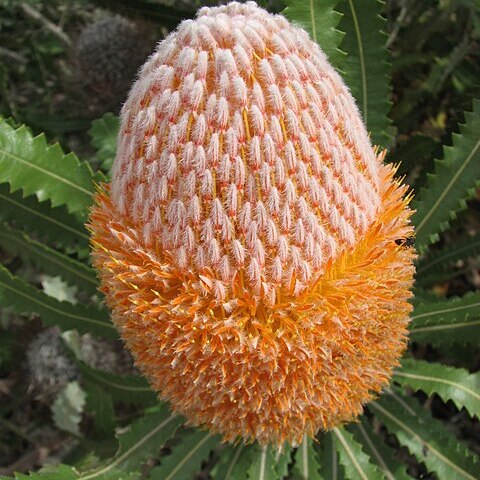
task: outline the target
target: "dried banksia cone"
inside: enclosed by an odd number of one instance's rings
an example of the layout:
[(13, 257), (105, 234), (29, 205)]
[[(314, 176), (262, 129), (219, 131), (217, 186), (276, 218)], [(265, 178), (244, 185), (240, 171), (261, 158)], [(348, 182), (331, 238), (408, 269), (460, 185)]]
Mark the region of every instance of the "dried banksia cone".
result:
[(119, 16), (108, 15), (98, 20), (84, 28), (76, 42), (73, 54), (75, 62), (74, 67), (74, 77), (79, 90), (93, 113), (99, 114), (111, 109), (116, 110), (125, 99), (129, 88), (137, 70), (147, 57), (152, 45), (148, 37), (145, 33), (145, 26), (140, 27)]
[(349, 420), (360, 413), (363, 405), (385, 386), (405, 346), (414, 255), (410, 247), (397, 241), (411, 235), (405, 188), (393, 179), (394, 171), (372, 147), (352, 96), (323, 53), (304, 31), (254, 5), (234, 3), (222, 7), (201, 9), (196, 20), (184, 22), (162, 42), (141, 71), (122, 112), (122, 126), (111, 184), (98, 192), (90, 220), (94, 258), (114, 321), (142, 371), (157, 392), (193, 425), (204, 426), (228, 439), (258, 440), (261, 444), (299, 443), (304, 433), (310, 435)]

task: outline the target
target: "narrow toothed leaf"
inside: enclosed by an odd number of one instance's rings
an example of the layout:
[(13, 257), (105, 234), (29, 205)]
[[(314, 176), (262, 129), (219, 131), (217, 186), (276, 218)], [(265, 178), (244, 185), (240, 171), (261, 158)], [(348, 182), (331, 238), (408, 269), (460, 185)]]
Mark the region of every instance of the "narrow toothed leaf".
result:
[(421, 257), (420, 261), (416, 270), (416, 286), (429, 285), (435, 282), (444, 281), (448, 281), (451, 277), (453, 272), (451, 267), (458, 261), (463, 261), (476, 256), (480, 253), (480, 234), (474, 236), (458, 239), (445, 245), (441, 250), (429, 253), (427, 256)]
[(102, 169), (108, 172), (110, 171), (115, 157), (117, 145), (117, 139), (119, 128), (119, 118), (111, 113), (107, 113), (100, 118), (92, 121), (92, 126), (88, 132), (91, 138), (92, 145), (97, 149), (96, 155), (101, 162)]
[(220, 452), (220, 457), (217, 463), (211, 473), (213, 480), (234, 480), (239, 478), (238, 473), (241, 468), (238, 468), (239, 463), (241, 466), (241, 455), (244, 449), (248, 447), (241, 443), (234, 447), (227, 444)]
[(351, 433), (343, 428), (337, 427), (333, 429), (333, 434), (336, 438), (336, 444), (339, 456), (339, 461), (344, 467), (347, 478), (357, 478), (363, 480), (372, 480), (385, 478), (379, 469), (371, 462), (369, 457), (362, 449), (362, 445), (354, 439)]
[(394, 372), (394, 380), (403, 386), (412, 388), (416, 391), (420, 390), (430, 395), (436, 393), (446, 402), (452, 400), (459, 409), (464, 408), (473, 416), (480, 417), (480, 373), (470, 374), (466, 369), (451, 367), (437, 363), (429, 363), (424, 361), (405, 358), (402, 362), (402, 368)]
[(177, 434), (175, 439), (178, 443), (170, 447), (170, 453), (164, 456), (160, 457), (160, 466), (156, 467), (150, 472), (149, 479), (154, 480), (158, 479), (167, 480), (187, 479), (194, 478), (196, 473), (201, 470), (202, 462), (208, 460), (211, 452), (216, 446), (220, 440), (217, 436), (213, 436), (210, 432), (197, 430), (184, 430)]
[(461, 344), (472, 343), (477, 343), (480, 338), (480, 292), (466, 293), (463, 297), (444, 300), (440, 300), (423, 303), (415, 307), (414, 311), (411, 317), (410, 329), (410, 340), (421, 343), (430, 343), (434, 345), (445, 344), (449, 344), (453, 342), (457, 342)]
[(274, 450), (273, 454), (275, 463), (275, 469), (280, 479), (284, 479), (284, 478), (288, 477), (290, 464), (292, 461), (292, 456), (293, 448), (289, 445), (283, 445), (281, 449)]
[(94, 271), (83, 263), (75, 260), (50, 248), (44, 244), (31, 238), (19, 231), (6, 226), (0, 233), (0, 245), (5, 251), (18, 256), (23, 260), (36, 266), (39, 272), (54, 276), (59, 276), (69, 284), (77, 286), (79, 290), (83, 291), (91, 295), (97, 293), (98, 282)]
[(363, 415), (360, 423), (356, 423), (348, 427), (358, 442), (362, 443), (364, 451), (370, 456), (370, 460), (376, 464), (387, 480), (410, 480), (412, 477), (406, 473), (407, 465), (399, 461), (394, 457), (395, 451), (387, 445), (381, 437), (375, 433), (370, 425)]
[(95, 369), (78, 360), (76, 360), (83, 377), (87, 383), (97, 386), (109, 394), (114, 402), (119, 402), (138, 405), (150, 406), (156, 403), (156, 396), (151, 389), (147, 382), (143, 377), (131, 375), (119, 375)]
[(142, 477), (141, 469), (145, 462), (157, 454), (167, 441), (171, 439), (184, 420), (180, 416), (172, 414), (164, 404), (149, 410), (139, 419), (131, 423), (123, 432), (118, 435), (119, 447), (115, 457), (105, 461), (95, 469), (81, 474), (78, 480), (136, 480)]
[(87, 395), (86, 402), (85, 411), (89, 413), (93, 416), (97, 430), (103, 435), (108, 436), (113, 435), (115, 428), (115, 418), (114, 403), (111, 396), (100, 386), (92, 383), (86, 382), (87, 384), (85, 390)]
[(8, 477), (6, 476), (0, 475), (0, 480), (12, 480), (12, 478), (16, 480), (76, 480), (80, 478), (78, 472), (74, 468), (67, 465), (56, 465), (58, 466), (47, 465), (37, 472), (33, 472), (28, 474), (15, 473), (13, 477)]
[(54, 208), (50, 206), (50, 202), (38, 202), (36, 196), (31, 196), (23, 198), (21, 192), (10, 193), (7, 184), (0, 184), (0, 220), (8, 223), (30, 234), (34, 233), (41, 239), (49, 242), (51, 245), (75, 249), (79, 247), (83, 250), (88, 250), (89, 236), (87, 231), (82, 223), (74, 216), (69, 214), (65, 207), (60, 207)]
[(429, 245), (439, 239), (439, 233), (448, 228), (450, 221), (455, 218), (458, 212), (466, 208), (466, 202), (473, 194), (480, 180), (480, 100), (473, 100), (473, 112), (465, 112), (465, 124), (460, 124), (460, 133), (452, 133), (453, 146), (444, 146), (444, 159), (435, 161), (435, 170), (433, 174), (429, 175), (426, 187), (420, 190), (413, 204), (414, 213), (412, 220), (416, 227), (416, 247), (421, 252), (426, 251)]
[(319, 472), (320, 471), (320, 467), (318, 459), (318, 454), (314, 447), (314, 441), (305, 435), (303, 440), (297, 449), (295, 455), (295, 462), (292, 474), (295, 480), (321, 480), (322, 478)]
[(353, 0), (341, 0), (338, 4), (337, 9), (343, 16), (338, 28), (346, 34), (339, 48), (348, 55), (341, 58), (337, 66), (342, 71), (345, 80), (356, 100), (362, 114), (368, 130), (371, 134), (373, 144), (388, 147), (392, 138), (388, 132), (392, 121), (387, 116), (391, 107), (390, 65), (388, 61), (388, 53), (385, 47), (387, 37), (382, 31), (385, 26), (385, 19), (380, 16), (385, 2), (377, 0), (360, 3)]
[(400, 444), (406, 447), (420, 462), (424, 462), (428, 470), (437, 474), (438, 478), (462, 480), (477, 480), (478, 466), (477, 460), (467, 447), (446, 429), (442, 422), (433, 418), (427, 411), (422, 408), (418, 401), (406, 396), (400, 389), (393, 389), (389, 395), (384, 395), (377, 401), (369, 404), (369, 408), (386, 426), (391, 433), (395, 434)]
[(37, 313), (46, 325), (57, 325), (63, 330), (77, 329), (81, 333), (90, 333), (108, 338), (117, 338), (116, 330), (110, 322), (106, 311), (77, 304), (75, 306), (67, 302), (61, 302), (47, 295), (32, 285), (13, 275), (4, 267), (0, 265), (0, 306), (5, 307), (12, 307), (17, 314), (28, 313)]
[(336, 28), (342, 16), (334, 9), (340, 0), (286, 0), (286, 9), (281, 13), (294, 23), (300, 26), (308, 32), (313, 41), (319, 44), (322, 49), (327, 55), (332, 63), (338, 63), (338, 61), (344, 54), (338, 48), (342, 40), (344, 34)]
[(337, 448), (337, 440), (333, 432), (329, 432), (321, 437), (320, 442), (320, 447), (318, 451), (318, 455), (320, 466), (320, 472), (324, 480), (344, 480), (346, 479), (344, 468), (339, 461), (339, 456)]
[(72, 153), (66, 155), (58, 144), (48, 145), (43, 134), (33, 137), (24, 125), (15, 130), (0, 117), (0, 182), (9, 182), (12, 191), (22, 190), (24, 195), (36, 194), (39, 201), (50, 200), (53, 206), (66, 205), (70, 212), (77, 212), (84, 218), (87, 212), (87, 208), (91, 203), (94, 190), (94, 182), (102, 180), (100, 176), (95, 177), (89, 165), (85, 162), (80, 162), (76, 156)]
[(276, 471), (275, 451), (270, 447), (261, 447), (257, 445), (251, 448), (255, 448), (255, 453), (252, 457), (251, 463), (247, 471), (247, 478), (253, 480), (279, 480), (280, 476)]

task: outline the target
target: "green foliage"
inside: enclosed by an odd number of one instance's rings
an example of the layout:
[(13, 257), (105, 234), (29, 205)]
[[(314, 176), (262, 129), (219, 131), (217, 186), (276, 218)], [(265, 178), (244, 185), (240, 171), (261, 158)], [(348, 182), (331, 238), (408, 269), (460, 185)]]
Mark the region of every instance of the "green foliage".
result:
[(318, 454), (314, 446), (313, 440), (305, 436), (301, 444), (296, 451), (294, 468), (292, 473), (295, 480), (322, 480), (319, 472), (320, 468), (318, 461)]
[(408, 448), (408, 450), (427, 466), (428, 470), (436, 473), (438, 477), (448, 479), (452, 478), (473, 480), (477, 478), (478, 467), (472, 454), (468, 452), (468, 448), (445, 429), (442, 423), (429, 415), (415, 400), (408, 397), (396, 388), (391, 396), (385, 396), (370, 405), (371, 409), (386, 426), (389, 431), (395, 434), (400, 444)]
[(113, 326), (109, 321), (106, 311), (91, 307), (87, 307), (79, 304), (74, 306), (70, 303), (59, 301), (47, 295), (38, 289), (12, 274), (4, 267), (0, 265), (0, 304), (3, 308), (10, 307), (18, 314), (34, 312), (40, 316), (46, 325), (57, 325), (63, 330), (76, 329), (81, 333), (88, 332), (109, 338), (116, 338), (117, 334)]
[(65, 207), (52, 208), (49, 202), (38, 202), (36, 196), (22, 197), (21, 192), (10, 193), (6, 184), (0, 184), (0, 220), (8, 223), (30, 234), (34, 234), (39, 238), (54, 246), (59, 246), (64, 249), (88, 251), (89, 235), (83, 224), (74, 216), (69, 214)]
[(319, 458), (321, 478), (327, 480), (345, 480), (345, 474), (343, 466), (339, 461), (339, 456), (336, 437), (332, 432), (323, 435), (320, 439)]
[(119, 118), (111, 113), (106, 113), (102, 118), (93, 120), (89, 133), (92, 144), (97, 151), (97, 156), (101, 163), (102, 170), (109, 172), (112, 166), (115, 157), (117, 138), (119, 130)]
[(434, 345), (456, 342), (463, 344), (472, 343), (477, 343), (480, 336), (480, 320), (479, 316), (480, 298), (480, 291), (465, 294), (462, 298), (453, 298), (446, 300), (437, 300), (430, 302), (419, 304), (415, 309), (411, 317), (410, 332), (410, 339), (420, 343), (430, 343)]
[(220, 451), (220, 458), (212, 471), (212, 475), (215, 480), (234, 480), (241, 477), (245, 472), (249, 465), (250, 459), (245, 453), (249, 451), (248, 447), (241, 443), (234, 447), (230, 445), (224, 446)]
[(385, 147), (389, 146), (391, 142), (391, 136), (389, 132), (391, 121), (387, 116), (391, 106), (391, 87), (389, 82), (390, 76), (387, 52), (385, 48), (386, 36), (383, 32), (385, 21), (381, 16), (384, 3), (378, 0), (360, 3), (353, 0), (340, 0), (337, 9), (343, 16), (338, 28), (345, 34), (340, 47), (347, 55), (340, 59), (338, 66), (342, 72), (345, 80), (356, 100), (368, 129), (371, 133), (373, 144)]
[(308, 2), (304, 1), (288, 0), (286, 2), (287, 7), (282, 13), (291, 21), (306, 30), (310, 35), (313, 41), (319, 44), (322, 49), (327, 55), (331, 62), (337, 63), (343, 54), (338, 48), (344, 34), (337, 29), (337, 27), (342, 15), (335, 10), (338, 0), (313, 0)]
[(368, 480), (383, 479), (384, 477), (376, 466), (372, 464), (368, 456), (364, 452), (362, 448), (362, 444), (358, 442), (354, 439), (353, 435), (343, 428), (338, 427), (333, 429), (333, 433), (336, 439), (340, 463), (343, 465), (347, 478), (358, 478), (364, 480)]
[(132, 480), (140, 478), (140, 470), (146, 461), (157, 453), (174, 434), (183, 422), (182, 418), (171, 413), (165, 404), (147, 411), (143, 417), (131, 423), (127, 430), (118, 435), (118, 451), (114, 457), (103, 462), (95, 469), (81, 474), (77, 479), (82, 480), (91, 480), (95, 479), (104, 480)]
[(353, 435), (355, 439), (363, 445), (363, 449), (370, 457), (370, 461), (374, 462), (387, 480), (407, 480), (411, 478), (406, 471), (407, 466), (394, 458), (394, 450), (386, 445), (385, 441), (378, 436), (369, 424), (363, 415), (359, 422), (347, 428)]
[(148, 478), (152, 480), (160, 479), (165, 480), (173, 480), (183, 478), (194, 478), (194, 475), (200, 471), (202, 462), (208, 459), (211, 452), (219, 442), (219, 438), (217, 438), (207, 431), (195, 430), (185, 430), (176, 437), (178, 444), (170, 448), (171, 453), (165, 456), (161, 457), (161, 463), (159, 467), (155, 467), (150, 473)]
[(94, 176), (92, 170), (86, 162), (81, 163), (73, 153), (65, 155), (58, 144), (48, 146), (44, 135), (33, 137), (25, 126), (14, 129), (4, 120), (0, 118), (0, 182), (8, 182), (12, 191), (22, 190), (25, 197), (35, 193), (40, 201), (50, 200), (53, 206), (66, 205), (70, 213), (79, 213), (84, 219), (86, 214), (86, 208), (90, 205), (95, 181), (99, 181), (101, 176)]
[(480, 177), (480, 101), (476, 99), (473, 103), (473, 112), (465, 112), (465, 124), (460, 124), (460, 133), (453, 133), (453, 146), (444, 146), (444, 159), (435, 161), (435, 173), (428, 176), (428, 186), (422, 189), (412, 206), (416, 211), (413, 216), (413, 222), (416, 227), (416, 247), (421, 252), (425, 251), (430, 243), (437, 241), (440, 233), (448, 227), (450, 221), (455, 218), (458, 212), (466, 208), (466, 200), (472, 196)]
[(459, 409), (464, 408), (473, 416), (480, 417), (480, 374), (471, 374), (465, 369), (450, 367), (437, 363), (430, 363), (423, 361), (406, 358), (402, 362), (402, 368), (394, 373), (394, 380), (401, 385), (405, 387), (409, 387), (417, 391), (420, 390), (430, 395), (436, 393), (446, 402), (452, 400)]
[(90, 295), (94, 295), (97, 291), (98, 282), (93, 270), (82, 262), (75, 260), (70, 257), (59, 252), (38, 241), (34, 240), (25, 234), (9, 227), (5, 226), (3, 231), (0, 231), (0, 247), (11, 254), (16, 255), (26, 261), (36, 266), (40, 272), (54, 276), (58, 275), (64, 280), (71, 285), (75, 285), (81, 290), (86, 292)]
[(146, 406), (150, 406), (156, 403), (156, 396), (144, 378), (132, 375), (119, 375), (98, 370), (87, 365), (81, 361), (77, 360), (81, 373), (87, 384), (101, 388), (104, 393), (110, 397), (113, 402), (121, 402), (127, 404)]
[(473, 258), (480, 253), (480, 234), (459, 239), (445, 245), (440, 251), (430, 252), (424, 257), (422, 257), (417, 268), (417, 286), (429, 285), (435, 282), (446, 281), (451, 277), (453, 273), (452, 269), (455, 263), (460, 261), (462, 262), (468, 259)]
[(270, 447), (254, 445), (247, 448), (252, 455), (249, 467), (247, 470), (247, 478), (253, 480), (277, 480), (280, 478), (276, 469), (275, 451)]

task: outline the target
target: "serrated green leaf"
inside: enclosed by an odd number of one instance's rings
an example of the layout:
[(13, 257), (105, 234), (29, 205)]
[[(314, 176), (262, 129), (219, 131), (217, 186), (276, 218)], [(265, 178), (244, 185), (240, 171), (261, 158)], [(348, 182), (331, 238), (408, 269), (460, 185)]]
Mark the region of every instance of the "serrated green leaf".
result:
[(343, 466), (339, 463), (339, 457), (337, 449), (337, 442), (336, 438), (332, 432), (328, 432), (321, 437), (318, 450), (318, 455), (320, 466), (320, 472), (324, 480), (345, 480), (345, 474)]
[(395, 434), (400, 444), (406, 447), (420, 461), (424, 462), (428, 470), (436, 473), (439, 478), (477, 480), (478, 467), (474, 455), (468, 452), (468, 448), (464, 445), (447, 430), (442, 422), (433, 418), (430, 414), (421, 407), (417, 401), (404, 395), (399, 389), (392, 389), (392, 395), (384, 395), (377, 401), (369, 404), (369, 408), (385, 425), (390, 432)]
[(77, 212), (86, 218), (87, 208), (91, 203), (94, 190), (94, 182), (101, 180), (100, 176), (95, 177), (89, 165), (85, 162), (80, 162), (76, 156), (72, 153), (65, 155), (61, 148), (58, 144), (48, 145), (43, 134), (33, 137), (24, 125), (15, 130), (0, 117), (0, 181), (9, 183), (12, 191), (22, 190), (24, 197), (35, 193), (39, 201), (51, 200), (52, 206), (66, 205), (70, 213)]
[(426, 285), (451, 278), (452, 274), (452, 265), (456, 262), (477, 256), (480, 252), (480, 233), (474, 236), (458, 239), (445, 245), (440, 251), (433, 252), (428, 255), (421, 258), (416, 270), (416, 285)]
[(227, 444), (220, 452), (220, 457), (217, 463), (211, 473), (213, 480), (233, 480), (238, 477), (235, 476), (235, 471), (243, 450), (246, 448), (244, 444), (240, 444), (234, 447)]
[(165, 456), (160, 457), (160, 466), (156, 467), (150, 472), (149, 479), (153, 480), (160, 479), (164, 480), (193, 479), (196, 473), (200, 471), (202, 462), (208, 459), (210, 453), (220, 441), (219, 437), (212, 435), (209, 431), (193, 430), (183, 430), (178, 436), (179, 443), (171, 447), (171, 453)]
[(127, 430), (118, 435), (119, 449), (115, 457), (106, 461), (93, 471), (83, 473), (77, 478), (81, 480), (120, 480), (127, 479), (131, 480), (140, 478), (140, 471), (143, 464), (160, 450), (176, 431), (184, 421), (179, 415), (171, 414), (166, 405), (162, 405), (147, 411), (144, 416), (130, 424)]
[(411, 322), (409, 327), (410, 339), (420, 343), (430, 343), (434, 345), (456, 342), (463, 344), (470, 343), (476, 343), (480, 337), (480, 291), (465, 294), (462, 298), (453, 298), (445, 300), (423, 303), (415, 307), (413, 314), (411, 316)]
[(280, 478), (276, 470), (275, 454), (271, 447), (261, 447), (257, 444), (252, 446), (251, 457), (251, 462), (247, 471), (247, 478), (253, 480), (277, 480)]
[(52, 245), (65, 247), (66, 246), (72, 249), (79, 247), (88, 251), (89, 245), (89, 235), (83, 224), (74, 216), (69, 214), (65, 207), (52, 208), (49, 202), (39, 202), (35, 196), (31, 196), (23, 198), (20, 192), (10, 193), (7, 184), (0, 184), (0, 220), (13, 225), (17, 228), (25, 231), (28, 233), (35, 233), (40, 239), (44, 239)]
[(245, 473), (250, 465), (253, 457), (251, 445), (246, 445), (240, 444), (235, 447), (228, 445), (224, 447), (220, 453), (220, 459), (213, 470), (212, 473), (214, 480), (237, 480), (241, 478), (245, 478)]
[(69, 284), (77, 286), (81, 290), (91, 295), (97, 293), (98, 282), (95, 275), (94, 271), (86, 265), (52, 249), (42, 243), (32, 239), (25, 234), (17, 230), (5, 226), (0, 232), (0, 245), (5, 251), (18, 256), (24, 260), (34, 265), (39, 269), (39, 273), (43, 273), (53, 276), (59, 276)]
[(385, 478), (378, 468), (371, 462), (369, 457), (362, 449), (362, 445), (356, 441), (350, 432), (340, 427), (333, 428), (333, 435), (335, 435), (337, 441), (336, 443), (339, 455), (339, 461), (344, 467), (347, 478), (356, 478), (364, 480), (368, 480), (381, 479)]
[(425, 361), (406, 358), (402, 360), (402, 368), (394, 372), (394, 380), (403, 386), (407, 386), (412, 388), (416, 391), (421, 390), (429, 395), (436, 393), (446, 402), (452, 400), (459, 409), (464, 408), (473, 416), (480, 417), (480, 373), (470, 374), (466, 369), (451, 367), (437, 363), (430, 363)]
[(407, 465), (396, 460), (394, 456), (395, 452), (392, 448), (388, 447), (384, 440), (376, 435), (364, 416), (362, 416), (359, 423), (353, 424), (346, 428), (351, 431), (357, 441), (362, 443), (364, 451), (370, 456), (371, 461), (376, 463), (376, 464), (387, 480), (408, 480), (413, 478), (406, 473)]
[[(18, 473), (14, 475), (15, 480), (77, 480), (78, 476), (78, 472), (73, 468), (69, 466), (65, 465), (61, 465), (55, 466), (48, 465), (37, 472), (33, 472), (27, 475)], [(0, 480), (11, 480), (13, 477), (0, 476)]]
[(460, 125), (460, 133), (452, 134), (453, 146), (444, 146), (443, 160), (435, 160), (435, 173), (428, 176), (427, 187), (420, 190), (413, 204), (414, 213), (412, 220), (416, 228), (416, 248), (421, 252), (426, 251), (429, 245), (439, 239), (439, 233), (445, 230), (458, 212), (466, 208), (466, 200), (471, 197), (480, 178), (480, 100), (473, 100), (473, 112), (465, 112), (465, 124)]
[(90, 333), (108, 338), (117, 338), (117, 331), (110, 322), (106, 311), (82, 305), (74, 305), (56, 300), (19, 278), (13, 275), (4, 267), (0, 264), (0, 306), (5, 307), (12, 307), (16, 313), (37, 313), (46, 325), (58, 326), (63, 330), (77, 329), (81, 333)]
[(338, 48), (342, 40), (344, 34), (336, 28), (342, 16), (335, 10), (338, 0), (286, 0), (286, 7), (281, 14), (286, 17), (292, 22), (298, 25), (307, 31), (314, 42), (318, 44), (326, 54), (331, 62), (338, 63), (339, 58), (343, 57), (343, 53)]
[(109, 394), (114, 402), (122, 402), (128, 404), (147, 406), (151, 406), (158, 402), (155, 394), (147, 382), (143, 377), (132, 375), (120, 375), (95, 369), (87, 365), (83, 362), (77, 359), (77, 363), (81, 372), (83, 379), (89, 384), (95, 385), (104, 390), (104, 392)]
[(119, 120), (117, 116), (111, 113), (107, 113), (102, 117), (92, 121), (92, 125), (88, 133), (90, 134), (92, 145), (97, 149), (97, 156), (101, 162), (101, 165), (104, 170), (108, 172), (110, 171), (115, 157), (117, 145), (117, 138), (119, 130)]
[(337, 67), (342, 71), (345, 80), (357, 102), (368, 130), (371, 134), (373, 144), (385, 147), (389, 146), (391, 139), (388, 133), (391, 123), (387, 115), (391, 108), (390, 66), (388, 62), (388, 53), (385, 46), (387, 36), (383, 33), (386, 21), (380, 16), (385, 2), (376, 0), (361, 3), (354, 0), (341, 0), (338, 4), (337, 9), (343, 16), (338, 28), (346, 33), (340, 47), (347, 55), (343, 57)]
[(283, 446), (274, 453), (275, 467), (276, 472), (280, 479), (288, 477), (289, 470), (289, 466), (292, 461), (292, 454), (293, 448), (288, 444)]
[(89, 382), (87, 382), (86, 391), (86, 402), (85, 411), (93, 415), (96, 428), (102, 435), (108, 436), (113, 434), (115, 427), (114, 409), (112, 397), (99, 386)]
[(292, 474), (293, 479), (298, 480), (322, 480), (320, 473), (320, 466), (314, 446), (314, 441), (305, 435), (295, 454), (295, 462)]
[(52, 415), (55, 425), (62, 430), (66, 431), (75, 435), (79, 435), (80, 433), (79, 425), (81, 420), (86, 401), (86, 395), (85, 393), (76, 380), (68, 383), (59, 393), (52, 404)]

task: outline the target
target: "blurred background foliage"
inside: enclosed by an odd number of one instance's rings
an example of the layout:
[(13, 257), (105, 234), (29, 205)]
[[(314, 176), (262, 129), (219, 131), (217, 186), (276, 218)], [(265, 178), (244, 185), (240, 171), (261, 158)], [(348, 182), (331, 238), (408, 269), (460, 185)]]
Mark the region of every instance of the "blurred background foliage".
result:
[[(194, 0), (0, 0), (0, 114), (13, 125), (26, 124), (33, 135), (45, 132), (49, 143), (59, 142), (65, 151), (73, 151), (107, 176), (113, 160), (118, 124), (117, 115), (138, 69), (159, 41), (184, 18), (191, 18), (198, 7), (219, 3)], [(143, 381), (130, 379), (142, 393), (139, 397), (128, 396), (128, 388), (118, 390), (128, 399), (120, 409), (99, 394), (97, 404), (94, 400), (99, 385), (88, 383), (96, 367), (107, 373), (135, 373), (131, 360), (117, 341), (105, 341), (100, 346), (88, 334), (65, 337), (55, 328), (45, 328), (36, 316), (28, 320), (4, 308), (0, 314), (0, 474), (32, 470), (45, 463), (80, 463), (85, 468), (96, 460), (87, 454), (95, 444), (95, 457), (112, 455), (117, 447), (113, 437), (114, 425), (126, 425), (138, 415), (135, 405), (152, 405), (153, 399)], [(399, 164), (399, 172), (416, 193), (425, 185), (435, 158), (442, 158), (442, 147), (465, 120), (462, 112), (472, 110), (471, 98), (480, 98), (480, 3), (476, 0), (388, 0), (383, 7), (385, 44), (390, 51), (391, 103), (388, 107), (389, 125), (384, 145), (389, 147), (388, 161)], [(476, 254), (440, 268), (425, 267), (430, 288), (421, 294), (430, 298), (461, 296), (480, 288), (480, 262)], [(7, 246), (9, 231), (0, 232), (0, 259), (11, 271), (38, 285), (48, 294), (58, 299), (83, 303), (87, 298), (59, 278), (43, 274), (31, 263), (20, 260)], [(436, 395), (428, 397), (420, 392), (417, 396), (427, 408), (474, 451), (480, 453), (480, 428), (478, 420)], [(434, 361), (476, 372), (480, 369), (479, 342), (467, 348), (456, 343), (436, 345), (411, 345), (416, 359)], [(469, 201), (469, 208), (461, 212), (431, 251), (431, 256), (467, 234), (472, 240), (471, 252), (478, 252), (480, 224), (479, 191)], [(80, 221), (73, 220), (57, 206), (57, 218), (65, 215), (65, 225), (83, 239), (72, 252), (72, 259), (83, 259), (88, 255), (85, 233)], [(409, 464), (409, 474), (418, 478), (436, 478), (404, 449), (396, 455)], [(265, 0), (258, 3), (274, 12), (282, 12), (287, 2), (291, 8), (295, 1)], [(55, 241), (62, 243), (62, 235), (53, 224), (51, 231)], [(83, 429), (92, 431), (88, 438), (80, 436), (80, 423)], [(7, 194), (0, 184), (0, 207)], [(76, 359), (66, 350), (65, 341), (78, 355)], [(398, 447), (396, 440), (384, 433), (385, 440)], [(35, 202), (30, 207), (41, 213), (43, 207)], [(78, 382), (82, 377), (89, 387), (81, 387)], [(357, 1), (362, 9), (370, 0)], [(87, 396), (82, 388), (90, 389)]]

